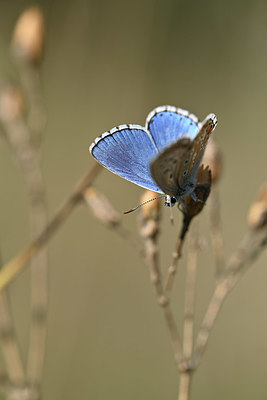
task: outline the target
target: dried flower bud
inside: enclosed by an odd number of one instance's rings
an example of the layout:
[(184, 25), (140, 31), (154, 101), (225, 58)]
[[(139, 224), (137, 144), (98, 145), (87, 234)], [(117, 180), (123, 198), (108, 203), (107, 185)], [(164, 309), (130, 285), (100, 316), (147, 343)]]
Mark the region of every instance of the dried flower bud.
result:
[(119, 224), (120, 218), (118, 213), (113, 207), (107, 198), (107, 197), (93, 187), (90, 187), (85, 190), (83, 194), (87, 204), (94, 214), (101, 222), (109, 227), (114, 227)]
[(267, 183), (265, 183), (261, 188), (259, 195), (257, 199), (251, 206), (249, 210), (248, 217), (248, 223), (250, 227), (254, 230), (262, 229), (263, 228), (267, 226)]
[(44, 24), (44, 18), (43, 13), (39, 7), (30, 7), (23, 12), (19, 18), (16, 24), (13, 35), (12, 43), (12, 47), (14, 55), (19, 58), (31, 63), (37, 63), (41, 61), (43, 55), (44, 43), (44, 35), (45, 31)]
[(193, 217), (194, 217), (201, 212), (210, 193), (211, 187), (211, 172), (209, 168), (202, 165), (199, 169), (198, 176), (198, 182), (201, 182), (195, 187), (194, 194), (197, 199), (197, 201), (190, 196), (185, 197), (184, 202), (185, 200), (185, 207), (183, 207), (183, 212), (184, 216), (182, 229), (180, 235), (180, 239), (183, 239), (188, 229), (190, 223)]
[(11, 122), (22, 116), (24, 109), (24, 99), (22, 93), (19, 88), (15, 86), (10, 83), (5, 83), (0, 89), (0, 118), (5, 122)]
[[(149, 190), (145, 190), (141, 198), (141, 204), (148, 202), (141, 207), (141, 210), (145, 219), (152, 219), (157, 220), (159, 216), (160, 210), (160, 199), (156, 199), (155, 198), (159, 196), (159, 194)], [(153, 199), (155, 199), (155, 200), (151, 200)]]
[(204, 165), (206, 165), (210, 167), (212, 178), (212, 182), (213, 184), (217, 182), (220, 179), (222, 171), (222, 155), (220, 150), (218, 146), (213, 138), (210, 138), (210, 139), (206, 148), (203, 160)]
[(209, 195), (211, 187), (211, 172), (208, 166), (204, 169), (203, 165), (199, 168), (198, 177), (198, 182), (201, 182), (195, 187), (194, 194), (198, 200), (196, 201), (190, 196), (185, 197), (185, 208), (183, 208), (183, 213), (192, 218), (201, 212)]

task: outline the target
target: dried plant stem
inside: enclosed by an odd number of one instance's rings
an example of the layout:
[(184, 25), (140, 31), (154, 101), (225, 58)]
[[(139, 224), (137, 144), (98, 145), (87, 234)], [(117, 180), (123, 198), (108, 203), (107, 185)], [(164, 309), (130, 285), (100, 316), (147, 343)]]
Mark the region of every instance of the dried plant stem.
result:
[[(39, 69), (30, 63), (17, 63), (25, 93), (28, 99), (28, 106), (29, 114), (27, 124), (29, 132), (29, 138), (25, 137), (25, 142), (27, 154), (26, 158), (20, 151), (17, 152), (21, 159), (21, 169), (24, 174), (25, 181), (27, 185), (30, 201), (31, 232), (33, 238), (37, 237), (45, 228), (47, 224), (48, 218), (46, 202), (46, 192), (43, 178), (40, 166), (40, 155), (38, 149), (40, 148), (42, 136), (44, 132), (46, 121), (46, 114), (43, 99), (40, 78), (40, 73)], [(30, 336), (28, 351), (27, 368), (27, 379), (31, 385), (40, 386), (42, 379), (46, 340), (46, 323), (48, 296), (47, 291), (47, 281), (48, 259), (46, 247), (45, 247), (31, 263), (31, 313)]]
[(185, 310), (184, 314), (183, 337), (183, 358), (186, 360), (190, 360), (192, 356), (193, 346), (194, 320), (195, 298), (196, 279), (197, 265), (197, 232), (192, 232), (190, 236), (188, 253), (187, 268), (187, 272), (185, 288)]
[(225, 265), (224, 247), (221, 222), (220, 209), (220, 198), (219, 194), (218, 189), (215, 185), (211, 191), (209, 203), (210, 219), (212, 242), (215, 257), (216, 271), (216, 276), (219, 280), (223, 273)]
[(177, 241), (175, 250), (172, 255), (172, 259), (171, 264), (168, 269), (167, 282), (166, 280), (165, 291), (168, 296), (169, 296), (171, 292), (173, 285), (177, 269), (178, 261), (182, 254), (182, 249), (184, 242), (184, 237), (182, 238), (179, 236)]
[[(45, 187), (39, 163), (39, 153), (33, 145), (31, 134), (22, 118), (18, 118), (12, 121), (6, 122), (5, 127), (8, 139), (16, 159), (18, 162), (26, 184), (29, 198), (29, 206), (31, 229), (32, 237), (37, 237), (45, 228), (47, 224), (47, 213)], [(45, 351), (46, 333), (47, 295), (47, 252), (45, 247), (31, 263), (31, 313), (30, 338), (28, 354), (27, 379), (31, 384), (38, 385), (42, 377), (43, 363)]]
[(151, 281), (154, 285), (158, 302), (158, 303), (162, 308), (165, 319), (170, 335), (174, 351), (176, 361), (179, 362), (181, 358), (182, 352), (181, 341), (179, 336), (177, 327), (172, 311), (170, 307), (169, 301), (165, 294), (162, 283), (161, 275), (160, 270), (158, 264), (158, 249), (156, 244), (154, 238), (147, 237), (145, 241), (145, 247), (147, 259), (150, 270), (150, 275)]
[(139, 231), (144, 240), (144, 254), (150, 270), (150, 279), (154, 286), (158, 303), (161, 307), (164, 315), (165, 320), (170, 336), (174, 352), (175, 359), (177, 366), (182, 357), (182, 348), (181, 341), (176, 323), (171, 309), (169, 300), (166, 294), (163, 286), (161, 273), (159, 263), (159, 254), (157, 241), (159, 233), (159, 228), (160, 212), (158, 208), (145, 210), (145, 213), (141, 209), (139, 223)]
[(198, 366), (203, 354), (206, 349), (207, 344), (210, 333), (214, 325), (216, 319), (226, 298), (231, 291), (240, 280), (245, 272), (245, 265), (250, 266), (253, 261), (259, 256), (263, 249), (267, 244), (267, 232), (260, 233), (250, 232), (246, 235), (237, 251), (231, 258), (227, 266), (225, 274), (217, 284), (204, 317), (200, 330), (197, 337), (196, 344), (192, 360), (192, 366), (194, 369)]
[[(8, 297), (6, 293), (0, 293), (0, 331), (1, 343), (7, 371), (8, 376), (10, 381), (16, 384), (22, 384), (25, 380), (25, 376), (20, 353), (17, 339), (15, 331), (11, 312)], [(5, 388), (6, 386), (6, 380), (3, 381)], [(2, 385), (2, 381), (0, 378), (0, 388)], [(0, 377), (4, 375), (0, 372)]]
[(192, 375), (193, 371), (191, 370), (185, 370), (180, 373), (180, 383), (179, 387), (178, 400), (188, 400), (190, 395), (190, 391), (192, 380)]
[(27, 124), (29, 128), (33, 135), (33, 142), (36, 148), (40, 146), (42, 137), (46, 124), (46, 112), (42, 94), (42, 88), (40, 75), (40, 71), (38, 67), (26, 61), (21, 60), (15, 59), (20, 75), (21, 82), (27, 97), (29, 107), (29, 114)]
[(193, 349), (194, 318), (196, 277), (197, 265), (197, 233), (194, 229), (190, 234), (187, 264), (187, 270), (185, 288), (185, 309), (184, 313), (183, 336), (183, 359), (180, 365), (180, 380), (178, 400), (188, 400), (190, 396), (190, 391), (192, 379), (193, 371), (190, 365)]
[(0, 329), (1, 345), (3, 350), (3, 354), (5, 361), (8, 376), (10, 380), (14, 383), (20, 384), (25, 381), (25, 376), (20, 354), (11, 315), (9, 308), (8, 299), (6, 293), (0, 293)]
[(10, 284), (17, 274), (22, 271), (26, 263), (44, 247), (48, 241), (56, 232), (62, 224), (69, 216), (72, 211), (83, 198), (83, 192), (92, 182), (100, 171), (102, 166), (95, 162), (93, 166), (78, 184), (70, 196), (65, 201), (59, 209), (52, 220), (41, 234), (28, 246), (20, 253), (7, 263), (4, 266), (0, 272), (0, 291)]

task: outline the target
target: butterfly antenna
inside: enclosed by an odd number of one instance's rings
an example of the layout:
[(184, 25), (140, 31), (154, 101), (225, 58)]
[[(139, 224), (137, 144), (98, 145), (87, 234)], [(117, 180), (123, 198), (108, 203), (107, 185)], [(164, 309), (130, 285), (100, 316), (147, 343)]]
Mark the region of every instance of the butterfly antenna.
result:
[(156, 197), (148, 200), (134, 208), (124, 212), (124, 214), (128, 214), (136, 210), (146, 204), (157, 199), (161, 198), (166, 197), (166, 195), (162, 195), (157, 197)]

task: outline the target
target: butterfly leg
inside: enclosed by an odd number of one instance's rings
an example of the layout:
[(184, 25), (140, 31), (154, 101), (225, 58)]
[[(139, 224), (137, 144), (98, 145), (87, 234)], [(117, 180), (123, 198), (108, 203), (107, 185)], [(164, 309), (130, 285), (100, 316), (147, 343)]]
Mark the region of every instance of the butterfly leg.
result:
[(211, 183), (207, 182), (204, 183), (198, 182), (197, 181), (196, 186), (201, 186), (199, 185), (207, 187), (211, 185), (209, 184)]
[(180, 201), (178, 203), (178, 209), (184, 214), (186, 207), (186, 205), (184, 199), (180, 199)]
[(193, 192), (191, 193), (191, 197), (195, 202), (199, 202), (204, 203), (203, 201), (196, 196), (195, 192)]

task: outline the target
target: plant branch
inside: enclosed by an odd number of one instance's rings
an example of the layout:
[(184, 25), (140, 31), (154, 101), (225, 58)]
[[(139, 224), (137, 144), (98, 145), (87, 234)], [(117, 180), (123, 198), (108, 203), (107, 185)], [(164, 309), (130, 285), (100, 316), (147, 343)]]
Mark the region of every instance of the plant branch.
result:
[[(14, 326), (8, 297), (6, 292), (2, 292), (0, 295), (0, 331), (1, 343), (8, 376), (10, 381), (15, 383), (20, 384), (25, 381), (25, 376), (19, 348), (15, 330)], [(0, 377), (4, 376), (3, 372), (0, 370)], [(6, 378), (3, 382), (6, 387)], [(0, 378), (0, 386), (2, 385), (2, 381)]]
[(190, 396), (190, 393), (193, 371), (190, 364), (193, 348), (194, 317), (196, 280), (197, 264), (197, 233), (195, 230), (191, 230), (189, 242), (187, 265), (187, 273), (185, 287), (185, 309), (184, 313), (183, 336), (183, 358), (179, 366), (180, 371), (180, 380), (178, 400), (188, 400)]
[(140, 231), (141, 235), (144, 239), (144, 247), (146, 259), (150, 270), (150, 279), (154, 286), (158, 303), (161, 307), (163, 312), (166, 324), (170, 335), (175, 357), (177, 364), (177, 366), (180, 361), (182, 356), (182, 350), (181, 341), (173, 314), (168, 297), (167, 297), (163, 287), (161, 273), (159, 265), (159, 256), (157, 243), (157, 239), (159, 231), (159, 226), (157, 218), (153, 217), (147, 217), (141, 214), (140, 225)]
[(202, 356), (206, 349), (209, 336), (218, 315), (226, 298), (231, 291), (240, 280), (245, 272), (246, 271), (245, 266), (249, 267), (261, 253), (267, 244), (267, 231), (262, 232), (249, 232), (244, 238), (241, 244), (228, 263), (225, 274), (217, 283), (209, 304), (196, 340), (196, 344), (192, 360), (192, 368), (196, 368), (200, 363)]
[(184, 243), (184, 236), (182, 239), (179, 235), (176, 245), (175, 250), (172, 255), (172, 259), (171, 264), (168, 269), (168, 272), (167, 279), (165, 287), (165, 291), (168, 296), (170, 296), (174, 281), (179, 259), (181, 258), (183, 245)]
[(211, 191), (209, 205), (210, 223), (211, 229), (212, 243), (215, 257), (216, 273), (216, 278), (219, 279), (222, 275), (225, 267), (224, 246), (223, 239), (221, 222), (220, 207), (220, 199), (218, 189), (215, 185)]
[(62, 224), (69, 216), (72, 211), (83, 198), (83, 193), (86, 188), (91, 185), (91, 184), (102, 168), (96, 161), (88, 172), (77, 185), (72, 193), (65, 201), (58, 210), (54, 217), (41, 234), (28, 246), (6, 264), (5, 264), (0, 272), (0, 291), (10, 284), (15, 277), (22, 271), (26, 263), (44, 247), (48, 241), (56, 232)]

